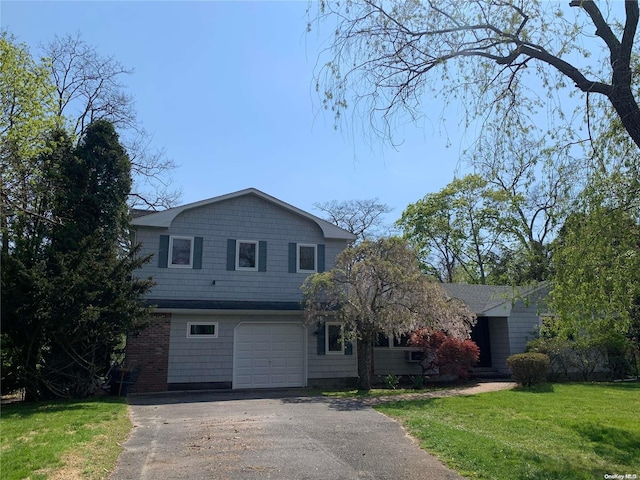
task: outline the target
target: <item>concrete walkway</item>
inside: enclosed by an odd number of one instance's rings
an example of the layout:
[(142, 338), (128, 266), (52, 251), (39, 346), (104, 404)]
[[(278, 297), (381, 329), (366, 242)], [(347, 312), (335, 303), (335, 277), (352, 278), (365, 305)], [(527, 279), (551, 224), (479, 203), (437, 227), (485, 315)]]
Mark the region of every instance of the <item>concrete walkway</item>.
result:
[[(398, 423), (375, 411), (370, 406), (384, 401), (397, 400), (398, 396), (373, 399), (341, 399), (303, 396), (300, 391), (277, 391), (172, 393), (130, 397), (131, 411), (134, 428), (131, 436), (125, 445), (111, 480), (156, 479), (274, 479), (309, 480), (333, 478), (348, 479), (458, 479), (462, 478), (419, 447)], [(405, 395), (400, 398), (429, 398), (453, 395), (466, 395), (514, 387), (510, 382), (480, 383), (476, 386)]]

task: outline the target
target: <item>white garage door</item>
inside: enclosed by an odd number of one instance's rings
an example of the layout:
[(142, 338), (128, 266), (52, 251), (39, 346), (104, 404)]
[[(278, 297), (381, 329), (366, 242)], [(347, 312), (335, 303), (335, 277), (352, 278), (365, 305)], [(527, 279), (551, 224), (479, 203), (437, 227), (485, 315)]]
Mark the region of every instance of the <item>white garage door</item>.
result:
[(296, 323), (241, 323), (236, 327), (234, 335), (233, 388), (265, 388), (288, 387), (301, 387), (306, 385), (305, 350), (306, 331), (302, 324)]

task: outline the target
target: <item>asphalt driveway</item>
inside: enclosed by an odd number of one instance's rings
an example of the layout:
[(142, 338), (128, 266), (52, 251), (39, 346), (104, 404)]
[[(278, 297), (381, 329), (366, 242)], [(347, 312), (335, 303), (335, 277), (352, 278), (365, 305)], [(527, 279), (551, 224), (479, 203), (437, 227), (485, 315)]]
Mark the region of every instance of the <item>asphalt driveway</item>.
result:
[(399, 424), (358, 401), (299, 396), (298, 392), (206, 392), (169, 394), (134, 397), (130, 399), (134, 428), (110, 480), (147, 479), (161, 480), (172, 479), (333, 479), (457, 479), (461, 478), (418, 447)]

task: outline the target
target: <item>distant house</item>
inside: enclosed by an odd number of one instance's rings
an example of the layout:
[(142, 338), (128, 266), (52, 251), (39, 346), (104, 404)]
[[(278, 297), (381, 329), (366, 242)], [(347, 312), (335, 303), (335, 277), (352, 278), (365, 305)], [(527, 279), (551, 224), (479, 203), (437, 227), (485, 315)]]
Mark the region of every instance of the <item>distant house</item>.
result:
[[(549, 291), (545, 285), (534, 288), (517, 288), (503, 286), (456, 284), (442, 284), (444, 288), (451, 297), (461, 300), (477, 315), (477, 323), (472, 332), (471, 337), (478, 344), (481, 354), (477, 369), (488, 373), (509, 374), (505, 359), (511, 355), (524, 352), (528, 341), (534, 338), (537, 329), (541, 324), (541, 319), (544, 312), (544, 299)], [(419, 357), (412, 356), (412, 348), (408, 346), (405, 338), (391, 339), (383, 337), (374, 348), (374, 374), (379, 375), (393, 374), (398, 375), (417, 375), (422, 372), (418, 362)]]
[(156, 284), (145, 299), (154, 309), (148, 326), (127, 336), (126, 367), (141, 371), (132, 392), (144, 392), (183, 389), (299, 387), (316, 384), (354, 381), (357, 376), (357, 362), (352, 347), (341, 341), (339, 324), (308, 325), (303, 318), (301, 285), (307, 276), (333, 267), (336, 255), (355, 239), (354, 235), (332, 224), (258, 190), (252, 188), (157, 212), (136, 212), (131, 224), (137, 241), (142, 244), (142, 255), (153, 254), (153, 261), (135, 273), (140, 277), (152, 276)]

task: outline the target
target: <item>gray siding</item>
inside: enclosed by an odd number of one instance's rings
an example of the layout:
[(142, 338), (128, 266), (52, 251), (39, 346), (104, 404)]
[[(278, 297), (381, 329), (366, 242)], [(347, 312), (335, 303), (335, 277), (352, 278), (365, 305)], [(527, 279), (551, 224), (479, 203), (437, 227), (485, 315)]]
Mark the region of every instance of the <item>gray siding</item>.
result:
[(489, 324), (490, 344), (492, 368), (502, 372), (508, 372), (506, 364), (506, 358), (510, 355), (509, 334), (509, 323), (507, 318), (503, 317), (488, 318)]
[(353, 345), (353, 353), (350, 355), (339, 355), (333, 354), (317, 355), (317, 337), (315, 333), (315, 326), (308, 326), (308, 379), (336, 378), (350, 378), (357, 377), (357, 365), (356, 344)]
[[(346, 246), (346, 241), (325, 239), (321, 230), (314, 222), (252, 195), (248, 195), (189, 210), (179, 214), (168, 229), (160, 228), (137, 227), (137, 241), (143, 244), (142, 255), (153, 254), (154, 258), (136, 273), (141, 277), (152, 276), (156, 284), (147, 298), (214, 300), (296, 301), (302, 298), (300, 287), (307, 275), (288, 272), (288, 243), (325, 244), (326, 269), (332, 269), (336, 255)], [(159, 268), (157, 259), (160, 235), (178, 235), (203, 237), (202, 269)], [(267, 241), (267, 259), (266, 272), (245, 271), (227, 271), (227, 239)]]
[(375, 375), (380, 375), (384, 376), (389, 374), (396, 375), (421, 375), (422, 371), (419, 363), (406, 362), (406, 355), (407, 349), (397, 348), (374, 348), (373, 369)]
[(509, 333), (510, 355), (522, 353), (526, 350), (526, 343), (535, 337), (536, 331), (541, 324), (541, 320), (538, 311), (538, 306), (535, 301), (525, 302), (519, 299), (513, 307), (509, 319)]
[[(289, 322), (304, 323), (302, 314), (280, 316), (276, 314), (271, 315), (249, 314), (243, 315), (213, 314), (174, 314), (172, 319), (169, 352), (168, 383), (190, 383), (233, 382), (233, 339), (235, 326), (243, 322)], [(345, 378), (357, 376), (357, 366), (356, 355), (318, 355), (313, 326), (307, 326), (307, 378)], [(218, 338), (187, 338), (187, 322), (206, 321), (218, 322)]]
[[(231, 382), (233, 370), (233, 341), (234, 327), (238, 322), (211, 315), (182, 315), (174, 314), (172, 319), (169, 352), (168, 383)], [(218, 321), (218, 338), (187, 338), (187, 324), (191, 321)]]

